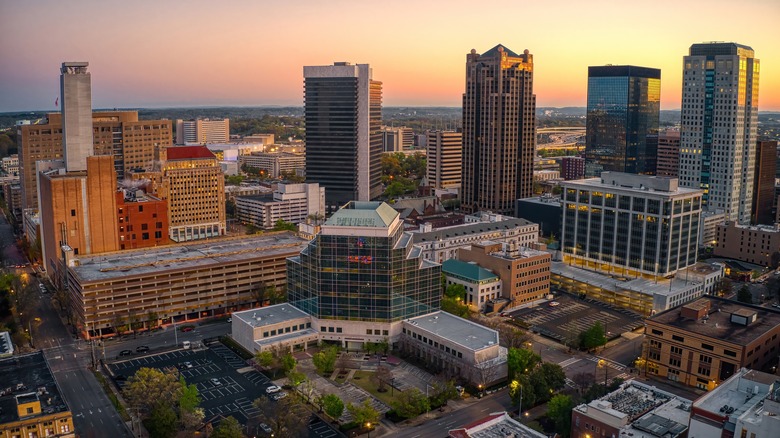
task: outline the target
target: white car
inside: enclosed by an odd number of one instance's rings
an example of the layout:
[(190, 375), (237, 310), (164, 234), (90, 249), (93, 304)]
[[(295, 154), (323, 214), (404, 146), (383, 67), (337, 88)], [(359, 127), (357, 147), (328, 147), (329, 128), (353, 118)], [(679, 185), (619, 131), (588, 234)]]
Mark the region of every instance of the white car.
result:
[(274, 385), (272, 385), (265, 389), (267, 394), (271, 394), (276, 393), (282, 390), (282, 388), (278, 386)]
[(214, 386), (221, 386), (222, 384), (218, 378), (211, 378), (210, 381)]
[(550, 307), (554, 307), (559, 306), (560, 303), (556, 301), (551, 301), (549, 304)]
[(287, 397), (288, 393), (284, 392), (279, 392), (272, 395), (271, 394), (271, 398), (275, 401), (278, 401), (286, 397)]

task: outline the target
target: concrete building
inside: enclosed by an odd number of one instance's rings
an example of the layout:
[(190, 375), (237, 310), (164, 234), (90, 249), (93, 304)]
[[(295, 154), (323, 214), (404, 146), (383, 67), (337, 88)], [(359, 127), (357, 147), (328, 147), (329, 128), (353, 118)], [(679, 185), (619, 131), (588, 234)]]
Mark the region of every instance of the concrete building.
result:
[(536, 100), (533, 91), (533, 57), (527, 49), (520, 55), (500, 44), (481, 54), (472, 49), (466, 60), (466, 88), (463, 98), (463, 152), (461, 208), (466, 212), (489, 211), (505, 214), (513, 213), (515, 199), (533, 196), (533, 170), (536, 138), (535, 125)]
[(225, 185), (225, 192), (226, 200), (235, 201), (237, 197), (246, 197), (268, 195), (272, 195), (274, 188), (263, 185), (259, 185), (244, 183), (238, 186), (230, 185)]
[(450, 189), (460, 189), (462, 180), (462, 133), (453, 131), (438, 131), (426, 131), (427, 145), (427, 177), (429, 185), (433, 188), (445, 190)]
[(38, 352), (0, 359), (0, 387), (3, 388), (0, 398), (0, 438), (41, 437), (75, 438), (76, 436), (72, 414), (65, 400), (42, 352)]
[(657, 170), (656, 175), (677, 178), (679, 177), (680, 141), (680, 131), (675, 129), (667, 129), (660, 132), (658, 136), (657, 161)]
[(727, 220), (726, 214), (722, 212), (714, 212), (704, 211), (701, 215), (699, 233), (700, 231), (699, 244), (703, 247), (714, 247), (717, 243), (718, 238), (717, 236), (718, 226), (723, 225)]
[(468, 424), (459, 429), (449, 430), (448, 438), (491, 438), (504, 437), (508, 435), (517, 438), (546, 438), (547, 435), (536, 431), (514, 419), (506, 412), (492, 413), (488, 416)]
[(702, 194), (701, 190), (678, 187), (677, 179), (612, 172), (603, 172), (601, 177), (563, 183), (563, 221), (561, 245), (566, 263), (572, 258), (574, 264), (629, 277), (644, 275), (655, 277), (667, 277), (696, 262), (697, 257)]
[(266, 176), (273, 178), (281, 178), (283, 173), (293, 175), (301, 174), (305, 171), (306, 163), (306, 157), (302, 154), (296, 154), (284, 152), (254, 152), (250, 154), (241, 155), (238, 160), (240, 168), (244, 166), (253, 167), (265, 172)]
[(714, 248), (714, 256), (735, 259), (767, 267), (772, 266), (772, 258), (780, 249), (780, 225), (758, 225), (754, 226), (746, 225), (740, 225), (733, 221), (729, 221), (717, 226), (716, 241)]
[(479, 312), (484, 310), (487, 302), (502, 297), (502, 282), (500, 278), (492, 272), (479, 266), (475, 263), (469, 263), (454, 259), (450, 259), (442, 263), (442, 270), (447, 286), (454, 284), (462, 285), (465, 289), (465, 295), (462, 299), (464, 304), (468, 305), (471, 310)]
[(212, 120), (207, 118), (203, 119), (198, 118), (190, 120), (176, 120), (176, 145), (200, 145), (212, 143), (225, 143), (229, 141), (230, 136), (229, 119)]
[(62, 131), (64, 146), (64, 162), (66, 171), (71, 172), (86, 171), (87, 166), (86, 157), (93, 155), (92, 109), (91, 92), (91, 74), (87, 72), (88, 62), (64, 62), (61, 67), (60, 86), (60, 96), (62, 107)]
[(482, 213), (481, 214), (465, 216), (465, 224), (434, 229), (432, 226), (421, 225), (420, 229), (416, 231), (410, 231), (414, 243), (421, 251), (424, 259), (440, 263), (457, 256), (458, 249), (487, 240), (503, 243), (513, 244), (517, 247), (532, 247), (537, 243), (539, 236), (539, 229), (538, 225), (527, 220), (514, 218), (502, 215)]
[[(242, 142), (238, 143), (210, 143), (205, 146), (221, 161), (238, 162), (240, 157), (246, 155), (257, 152), (258, 153), (266, 151), (268, 145), (261, 142), (255, 143)], [(273, 133), (269, 135), (273, 137)]]
[(687, 434), (692, 402), (688, 400), (646, 384), (632, 380), (625, 382), (616, 390), (589, 403), (576, 406), (572, 411), (572, 421), (571, 438), (608, 437), (661, 438), (683, 438), (692, 435)]
[(544, 195), (521, 199), (516, 200), (516, 208), (515, 217), (525, 219), (539, 225), (539, 235), (541, 239), (547, 238), (551, 236), (559, 239), (562, 228), (562, 207), (561, 198), (548, 194), (542, 194)]
[(549, 253), (520, 246), (514, 243), (500, 243), (488, 241), (473, 244), (468, 248), (461, 248), (458, 252), (458, 258), (463, 261), (473, 262), (482, 267), (490, 270), (501, 278), (501, 292), (500, 297), (507, 299), (512, 307), (527, 305), (543, 300), (550, 291), (550, 269), (551, 257)]
[(224, 177), (216, 157), (204, 146), (178, 146), (165, 149), (165, 159), (162, 166), (162, 180), (158, 194), (168, 202), (170, 238), (177, 242), (217, 237), (225, 234), (226, 223)]
[(777, 365), (777, 358), (780, 347), (780, 311), (710, 296), (707, 296), (677, 308), (660, 313), (645, 320), (645, 347), (646, 370), (648, 375), (678, 382), (710, 391), (744, 367), (760, 370), (768, 370)]
[(780, 426), (780, 378), (776, 375), (743, 368), (728, 379), (695, 401), (692, 406), (688, 438), (730, 438), (734, 437), (759, 438), (776, 436)]
[(169, 230), (167, 202), (145, 192), (139, 188), (129, 188), (116, 191), (116, 203), (118, 223), (119, 250), (153, 247), (172, 243), (169, 237)]
[(660, 108), (661, 69), (625, 65), (588, 66), (588, 90), (586, 124), (586, 176), (598, 176), (604, 171), (654, 175), (656, 171), (657, 148)]
[(118, 329), (130, 325), (147, 328), (162, 324), (179, 323), (257, 306), (256, 288), (263, 286), (283, 287), (286, 277), (286, 259), (300, 252), (307, 241), (285, 232), (235, 238), (226, 238), (204, 242), (196, 242), (88, 256), (75, 255), (72, 251), (65, 251), (69, 303), (76, 326), (90, 336), (116, 334)]
[(752, 215), (751, 224), (759, 224), (770, 225), (774, 224), (774, 216), (772, 212), (774, 206), (775, 190), (775, 179), (777, 168), (777, 141), (758, 141), (756, 147), (756, 157), (755, 161), (753, 194)]
[(561, 179), (560, 171), (556, 170), (535, 170), (533, 174), (534, 181), (540, 182), (557, 180)]
[(303, 68), (305, 100), (304, 104), (306, 139), (306, 182), (317, 183), (326, 189), (327, 205), (340, 206), (352, 200), (369, 201), (382, 194), (380, 161), (382, 150), (381, 113), (382, 83), (373, 79), (371, 69), (368, 64), (351, 65), (345, 62), (337, 62), (330, 66), (307, 66)]
[(19, 171), (19, 159), (18, 154), (14, 154), (2, 158), (2, 169), (5, 174), (13, 176), (18, 175)]
[(22, 190), (18, 178), (15, 182), (10, 182), (2, 184), (4, 200), (5, 200), (8, 209), (17, 221), (21, 221), (22, 213)]
[(407, 127), (394, 127), (382, 126), (382, 138), (383, 152), (400, 152), (413, 149), (414, 145), (414, 133), (412, 129)]
[(241, 196), (235, 198), (236, 217), (242, 222), (268, 229), (273, 228), (276, 222), (280, 220), (297, 224), (306, 221), (309, 216), (316, 214), (324, 218), (325, 212), (325, 189), (315, 184), (279, 184), (276, 190), (269, 196)]
[(561, 157), (561, 177), (566, 180), (575, 180), (584, 178), (585, 172), (585, 158), (573, 156)]
[(755, 172), (755, 151), (758, 119), (759, 63), (752, 48), (734, 43), (712, 42), (691, 45), (688, 57), (684, 56), (680, 157), (680, 185), (703, 190), (703, 208), (709, 211), (725, 210), (729, 220), (744, 224), (750, 223)]

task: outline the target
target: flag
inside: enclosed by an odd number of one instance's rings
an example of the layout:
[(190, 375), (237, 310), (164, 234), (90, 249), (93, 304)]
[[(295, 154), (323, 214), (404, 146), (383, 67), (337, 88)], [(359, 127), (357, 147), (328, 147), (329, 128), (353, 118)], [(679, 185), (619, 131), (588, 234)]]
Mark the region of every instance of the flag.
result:
[(59, 106), (58, 105), (58, 98), (59, 100), (58, 96), (55, 100), (55, 107)]

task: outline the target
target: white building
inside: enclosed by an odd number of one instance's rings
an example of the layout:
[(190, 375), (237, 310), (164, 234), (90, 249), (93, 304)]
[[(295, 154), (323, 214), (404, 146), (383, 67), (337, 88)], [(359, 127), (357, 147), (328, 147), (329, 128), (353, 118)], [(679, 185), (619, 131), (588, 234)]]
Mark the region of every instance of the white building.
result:
[(462, 181), (462, 133), (454, 131), (426, 131), (427, 143), (427, 177), (429, 185), (436, 190), (453, 190), (456, 192), (460, 188)]
[(316, 184), (279, 184), (276, 190), (269, 196), (239, 196), (235, 198), (236, 217), (244, 223), (249, 223), (262, 228), (272, 228), (279, 219), (293, 223), (305, 222), (309, 215), (318, 214), (323, 217), (325, 212), (325, 189)]
[(283, 173), (290, 174), (301, 174), (305, 169), (305, 163), (306, 159), (305, 155), (282, 152), (263, 152), (261, 153), (256, 152), (246, 155), (239, 156), (239, 168), (244, 166), (253, 167), (265, 171), (270, 178), (279, 178)]
[(448, 438), (497, 438), (501, 437), (524, 438), (547, 438), (546, 434), (537, 431), (525, 425), (514, 419), (506, 412), (495, 412), (485, 417), (468, 424), (459, 429), (449, 430)]
[(221, 161), (239, 162), (239, 157), (257, 152), (264, 152), (267, 146), (262, 143), (219, 143), (217, 144), (208, 144), (207, 148)]
[(7, 175), (18, 175), (19, 171), (19, 161), (18, 154), (14, 154), (7, 157), (2, 157), (2, 168), (3, 172)]
[(703, 205), (707, 211), (725, 210), (728, 219), (743, 224), (750, 223), (754, 178), (758, 117), (759, 63), (750, 47), (734, 43), (712, 42), (691, 45), (688, 57), (684, 56), (679, 175), (681, 186), (704, 190)]
[(474, 311), (482, 311), (485, 307), (485, 303), (494, 299), (500, 298), (502, 294), (502, 281), (496, 274), (472, 262), (466, 262), (455, 259), (450, 259), (442, 263), (442, 272), (445, 277), (447, 285), (456, 284), (464, 286), (466, 293), (463, 301)]
[(726, 213), (720, 212), (703, 211), (701, 217), (699, 242), (701, 246), (708, 247), (714, 247), (717, 243), (717, 226), (725, 223), (727, 219)]
[(196, 145), (214, 143), (226, 143), (229, 139), (229, 119), (214, 120), (206, 118), (207, 119), (180, 120), (176, 120), (176, 145)]

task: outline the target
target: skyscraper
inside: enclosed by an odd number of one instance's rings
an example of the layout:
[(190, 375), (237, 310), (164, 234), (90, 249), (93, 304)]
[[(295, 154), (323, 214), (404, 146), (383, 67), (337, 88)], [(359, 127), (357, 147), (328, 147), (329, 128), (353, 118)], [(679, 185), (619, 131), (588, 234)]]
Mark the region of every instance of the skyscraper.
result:
[(684, 56), (681, 127), (680, 184), (687, 187), (700, 188), (704, 191), (703, 204), (708, 211), (724, 211), (729, 219), (744, 224), (750, 223), (753, 190), (758, 104), (759, 60), (754, 58), (753, 48), (734, 43), (713, 43), (692, 44), (688, 57)]
[(304, 66), (306, 150), (306, 174), (307, 182), (319, 183), (326, 191), (326, 201), (328, 205), (342, 205), (352, 200), (368, 201), (379, 196), (382, 192), (380, 177), (382, 145), (381, 120), (381, 97), (382, 83), (372, 80), (372, 71), (368, 64), (351, 65), (345, 62), (337, 62), (330, 66)]
[(775, 178), (777, 166), (777, 141), (758, 141), (756, 154), (752, 210), (753, 210), (752, 224), (757, 224), (772, 225), (774, 216), (772, 213), (775, 195)]
[(532, 196), (533, 174), (533, 162), (535, 151), (535, 96), (533, 92), (533, 56), (526, 49), (521, 56), (500, 44), (480, 55), (473, 50), (467, 55), (466, 72), (466, 88), (463, 98), (463, 154), (462, 209), (468, 212), (483, 210), (513, 214), (515, 199)]
[(588, 67), (588, 85), (586, 135), (586, 175), (597, 176), (603, 171), (612, 171), (643, 174), (656, 174), (656, 153), (660, 106), (660, 77), (661, 73), (659, 69), (633, 66), (608, 66)]
[(462, 171), (462, 133), (453, 131), (426, 131), (427, 143), (427, 176), (429, 185), (435, 189), (457, 189), (461, 187)]
[(64, 146), (64, 157), (66, 170), (70, 172), (75, 171), (85, 171), (87, 167), (86, 157), (93, 155), (93, 137), (91, 97), (91, 75), (87, 72), (88, 62), (63, 62), (61, 69), (61, 92), (60, 101), (62, 105), (62, 126)]

